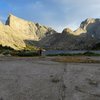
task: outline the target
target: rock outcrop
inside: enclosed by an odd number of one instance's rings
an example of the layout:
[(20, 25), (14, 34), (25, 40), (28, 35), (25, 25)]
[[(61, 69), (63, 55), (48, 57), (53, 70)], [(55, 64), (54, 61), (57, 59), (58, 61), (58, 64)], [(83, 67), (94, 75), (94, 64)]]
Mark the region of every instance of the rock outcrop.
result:
[(73, 31), (69, 28), (65, 28), (62, 32), (62, 34), (73, 34)]
[(50, 36), (45, 38), (39, 42), (43, 41), (41, 42), (43, 43), (42, 45), (43, 47), (47, 47), (52, 49), (56, 48), (54, 49), (60, 49), (75, 50), (79, 50), (88, 49), (92, 49), (92, 47), (96, 44), (100, 42), (100, 19), (96, 19), (90, 18), (82, 22), (80, 26), (77, 30), (73, 31), (71, 29), (67, 28), (62, 31), (62, 33), (58, 34), (54, 34)]
[(23, 40), (25, 36), (22, 34), (20, 34), (15, 31), (7, 25), (0, 24), (0, 43), (2, 46), (6, 46), (11, 47), (15, 49), (21, 49), (25, 47), (25, 44)]
[(7, 18), (6, 25), (7, 25), (11, 28), (16, 32), (17, 35), (17, 33), (24, 34), (27, 38), (25, 39), (31, 39), (38, 40), (38, 38), (36, 34), (37, 27), (36, 26), (34, 23), (30, 22), (24, 20), (19, 18), (12, 15), (9, 15), (8, 20)]
[(28, 40), (30, 44), (30, 41), (38, 41), (44, 37), (46, 36), (46, 33), (47, 35), (49, 31), (53, 31), (54, 30), (50, 28), (39, 24), (37, 22), (36, 24), (32, 22), (27, 21), (22, 19), (10, 14), (7, 20), (5, 25), (1, 23), (0, 24), (0, 44), (3, 46), (8, 46), (18, 50), (22, 49), (26, 47), (26, 43), (28, 43)]

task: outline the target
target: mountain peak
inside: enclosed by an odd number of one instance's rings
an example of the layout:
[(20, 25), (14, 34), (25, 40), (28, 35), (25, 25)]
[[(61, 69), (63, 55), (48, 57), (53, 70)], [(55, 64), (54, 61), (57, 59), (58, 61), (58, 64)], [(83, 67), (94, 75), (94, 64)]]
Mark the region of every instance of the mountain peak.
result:
[(65, 33), (68, 34), (72, 34), (74, 32), (69, 28), (66, 28), (61, 32), (65, 34)]
[(89, 22), (96, 20), (93, 18), (88, 18), (84, 21)]
[(9, 17), (14, 16), (14, 15), (10, 13), (8, 16)]
[(100, 19), (88, 18), (86, 20), (81, 23), (80, 28), (84, 29), (85, 31), (86, 29), (90, 24), (94, 24), (99, 22), (100, 24)]
[(13, 23), (15, 25), (18, 21), (18, 23), (23, 21), (26, 22), (26, 21), (20, 18), (13, 15), (14, 14), (9, 14), (5, 24), (11, 26), (13, 26)]

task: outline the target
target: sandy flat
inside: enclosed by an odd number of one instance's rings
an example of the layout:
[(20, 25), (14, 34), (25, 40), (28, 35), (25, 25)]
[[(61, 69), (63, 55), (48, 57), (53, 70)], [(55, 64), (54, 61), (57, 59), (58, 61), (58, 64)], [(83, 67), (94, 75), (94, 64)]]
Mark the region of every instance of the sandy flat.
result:
[[(28, 58), (22, 57), (24, 58), (8, 57), (0, 57), (0, 100), (100, 100), (100, 64), (94, 63), (96, 64), (74, 63), (64, 63), (54, 62), (49, 58)], [(97, 58), (95, 57), (95, 59), (99, 59)]]

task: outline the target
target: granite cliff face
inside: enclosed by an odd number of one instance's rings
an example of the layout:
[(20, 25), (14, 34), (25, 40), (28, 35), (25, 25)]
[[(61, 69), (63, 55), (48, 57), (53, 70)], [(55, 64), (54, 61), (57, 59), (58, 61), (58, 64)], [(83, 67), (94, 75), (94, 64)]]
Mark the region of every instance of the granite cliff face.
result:
[(73, 31), (71, 29), (67, 28), (62, 31), (62, 33), (56, 34), (50, 35), (52, 36), (47, 37), (40, 41), (43, 43), (42, 46), (47, 48), (51, 47), (49, 48), (53, 49), (51, 48), (56, 49), (60, 49), (75, 50), (81, 50), (88, 49), (92, 49), (93, 46), (96, 46), (94, 45), (100, 42), (100, 19), (96, 19), (90, 18), (82, 22), (80, 26), (77, 30)]
[(30, 40), (31, 38), (38, 41), (40, 39), (41, 39), (46, 36), (46, 33), (50, 31), (52, 31), (54, 30), (50, 28), (39, 24), (40, 23), (35, 23), (27, 21), (12, 15), (9, 15), (9, 16), (6, 22), (6, 25), (9, 25), (12, 29), (16, 31), (16, 30), (19, 31), (19, 32), (24, 34), (28, 36), (26, 37), (29, 37)]
[(26, 47), (26, 42), (28, 41), (30, 44), (30, 41), (38, 41), (44, 37), (48, 34), (48, 31), (51, 35), (50, 31), (53, 31), (51, 28), (41, 25), (37, 23), (36, 24), (28, 21), (26, 21), (13, 15), (9, 15), (8, 19), (7, 20), (5, 25), (1, 23), (0, 24), (0, 44), (3, 46), (9, 46), (13, 48), (18, 50), (23, 49)]
[(20, 34), (15, 31), (7, 25), (0, 24), (0, 45), (5, 46), (11, 47), (15, 49), (21, 49), (25, 47), (25, 44), (23, 40), (25, 37), (23, 34)]
[(13, 15), (9, 15), (8, 19), (7, 20), (5, 25), (0, 22), (0, 45), (5, 46), (7, 46), (17, 50), (21, 50), (25, 48), (26, 48), (27, 45), (31, 45), (34, 46), (34, 40), (36, 46), (41, 47), (48, 49), (60, 49), (75, 50), (92, 49), (90, 48), (95, 47), (96, 44), (100, 43), (100, 19), (95, 19), (91, 18), (87, 19), (81, 23), (79, 28), (77, 30), (73, 31), (69, 28), (65, 28), (62, 32), (63, 33), (58, 33), (54, 30), (53, 29), (39, 24), (40, 23), (35, 23), (24, 20)]
[(7, 25), (16, 32), (17, 35), (17, 33), (24, 34), (27, 38), (26, 39), (28, 39), (28, 38), (31, 39), (38, 40), (38, 38), (36, 34), (37, 27), (36, 26), (34, 23), (26, 21), (22, 19), (16, 17), (12, 15), (9, 15), (8, 20), (7, 18), (6, 25)]

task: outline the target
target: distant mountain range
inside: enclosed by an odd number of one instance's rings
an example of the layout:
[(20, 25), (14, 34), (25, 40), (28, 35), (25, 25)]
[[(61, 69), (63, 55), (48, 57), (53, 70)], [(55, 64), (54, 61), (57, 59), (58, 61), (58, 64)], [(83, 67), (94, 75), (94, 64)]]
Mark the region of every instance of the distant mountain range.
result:
[(43, 48), (48, 49), (56, 49), (73, 50), (80, 50), (91, 49), (95, 49), (98, 45), (96, 44), (100, 44), (100, 19), (97, 19), (89, 18), (82, 22), (80, 26), (77, 30), (73, 31), (69, 28), (64, 29), (61, 34), (55, 31), (55, 30), (49, 27), (42, 25), (38, 24), (40, 23), (35, 23), (24, 20), (15, 16), (11, 14), (10, 14), (5, 24), (5, 26), (1, 21), (0, 24), (0, 45), (5, 46), (11, 47), (12, 48), (16, 50), (21, 50), (27, 47), (27, 45), (29, 45)]

